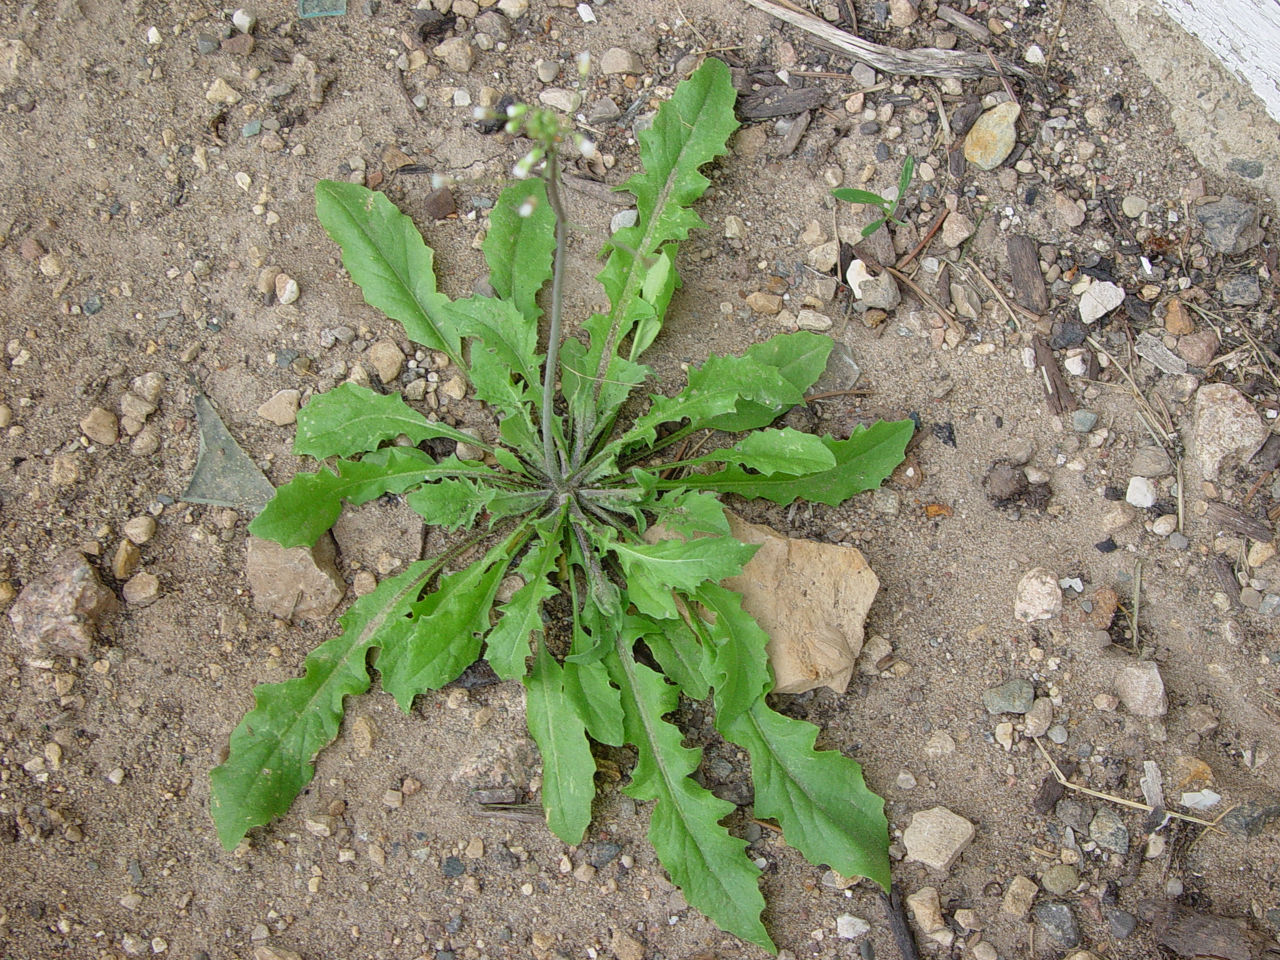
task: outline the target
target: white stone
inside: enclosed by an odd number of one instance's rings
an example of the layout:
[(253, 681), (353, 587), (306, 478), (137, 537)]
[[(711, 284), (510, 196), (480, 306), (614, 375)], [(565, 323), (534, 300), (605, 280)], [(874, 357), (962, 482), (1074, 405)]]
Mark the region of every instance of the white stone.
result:
[(1037, 567), (1028, 571), (1019, 582), (1016, 593), (1014, 615), (1017, 620), (1028, 623), (1049, 619), (1059, 615), (1062, 610), (1062, 592), (1055, 573), (1043, 567)]
[(842, 939), (853, 940), (860, 938), (870, 931), (870, 924), (862, 918), (849, 914), (842, 914), (837, 919), (836, 924), (837, 936)]
[(829, 330), (833, 327), (832, 318), (811, 309), (802, 309), (797, 313), (796, 324), (800, 329), (821, 332)]
[(946, 872), (974, 838), (975, 829), (972, 823), (944, 807), (938, 806), (915, 814), (910, 824), (903, 833), (902, 840), (906, 848), (906, 860), (919, 862), (934, 870)]
[(638, 217), (638, 211), (635, 209), (627, 209), (618, 212), (612, 218), (610, 224), (610, 233), (613, 234), (619, 231), (633, 226), (637, 223)]
[(518, 18), (527, 12), (529, 5), (528, 0), (498, 0), (497, 6), (502, 13), (509, 18), (514, 19)]
[(1157, 493), (1155, 486), (1150, 479), (1143, 477), (1132, 477), (1129, 482), (1126, 493), (1125, 501), (1137, 509), (1146, 509), (1154, 505), (1156, 501)]
[(620, 47), (611, 47), (602, 56), (600, 62), (600, 68), (603, 75), (638, 75), (644, 72), (643, 64), (638, 56), (631, 51)]
[(1157, 665), (1151, 661), (1140, 661), (1127, 664), (1121, 669), (1115, 680), (1115, 691), (1120, 700), (1131, 713), (1137, 716), (1158, 717), (1165, 715), (1167, 711), (1167, 702), (1164, 685)]
[(256, 24), (256, 17), (241, 7), (235, 11), (232, 17), (232, 22), (236, 29), (243, 33), (247, 34), (252, 32)]
[(549, 88), (539, 92), (539, 101), (545, 105), (569, 114), (579, 108), (582, 99), (580, 93), (560, 88)]
[(1095, 281), (1082, 294), (1079, 305), (1079, 313), (1083, 323), (1091, 324), (1122, 304), (1125, 298), (1125, 293), (1122, 287), (1108, 281)]
[(1025, 61), (1034, 65), (1039, 65), (1045, 63), (1045, 55), (1042, 49), (1039, 45), (1033, 44), (1026, 50), (1024, 57)]

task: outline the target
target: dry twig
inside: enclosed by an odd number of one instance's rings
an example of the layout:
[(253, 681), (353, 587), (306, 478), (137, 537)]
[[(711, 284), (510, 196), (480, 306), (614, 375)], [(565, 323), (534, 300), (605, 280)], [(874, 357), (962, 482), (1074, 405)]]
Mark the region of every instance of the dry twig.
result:
[(750, 5), (811, 34), (821, 42), (888, 74), (962, 79), (1009, 74), (1028, 79), (1032, 76), (1020, 67), (1005, 61), (989, 60), (983, 55), (959, 51), (924, 48), (901, 50), (861, 39), (787, 3), (776, 0), (744, 0)]
[[(1037, 737), (1031, 738), (1041, 754), (1050, 766), (1057, 781), (1065, 788), (1097, 799), (1109, 801), (1120, 805), (1150, 813), (1155, 809), (1145, 803), (1094, 790), (1085, 786), (1073, 783), (1067, 779), (1051, 756)], [(1218, 821), (1210, 821), (1177, 812), (1165, 810), (1165, 814), (1171, 818), (1197, 824), (1207, 828), (1216, 829)]]

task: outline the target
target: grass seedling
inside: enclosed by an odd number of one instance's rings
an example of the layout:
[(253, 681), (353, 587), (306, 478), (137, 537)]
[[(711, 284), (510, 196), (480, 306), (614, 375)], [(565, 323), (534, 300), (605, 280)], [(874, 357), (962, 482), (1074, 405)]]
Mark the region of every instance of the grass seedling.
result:
[(908, 154), (904, 161), (898, 182), (896, 196), (891, 199), (869, 191), (853, 188), (839, 188), (832, 191), (832, 195), (842, 201), (872, 206), (881, 212), (882, 216), (862, 228), (861, 234), (863, 238), (868, 237), (889, 221), (902, 226), (902, 221), (896, 219), (894, 215), (912, 179), (914, 171), (914, 158)]
[[(771, 709), (767, 636), (721, 580), (739, 573), (755, 549), (732, 538), (718, 494), (836, 505), (881, 483), (902, 459), (912, 423), (877, 423), (842, 440), (771, 426), (823, 373), (832, 341), (808, 332), (779, 335), (736, 356), (709, 356), (677, 393), (640, 398), (638, 416), (622, 410), (653, 374), (642, 359), (658, 335), (677, 284), (677, 245), (703, 223), (690, 207), (709, 184), (699, 169), (723, 154), (734, 128), (734, 91), (725, 64), (711, 58), (677, 89), (639, 140), (643, 170), (627, 181), (639, 218), (605, 243), (600, 281), (610, 305), (568, 336), (562, 314), (568, 220), (561, 192), (561, 153), (569, 136), (553, 113), (517, 107), (507, 126), (535, 143), (495, 205), (483, 249), (495, 295), (451, 300), (436, 290), (432, 249), (385, 196), (354, 184), (323, 181), (316, 186), (318, 216), (367, 302), (401, 323), (412, 341), (447, 355), (498, 422), (490, 443), (423, 415), (400, 397), (348, 383), (315, 397), (299, 412), (295, 451), (325, 463), (281, 486), (249, 530), (288, 547), (315, 544), (344, 509), (389, 494), (403, 496), (424, 522), (457, 532), (451, 550), (412, 565), (354, 602), (340, 620), (343, 631), (307, 656), (303, 677), (257, 687), (256, 704), (231, 735), (229, 756), (212, 774), (211, 813), (224, 847), (235, 848), (250, 831), (285, 813), (313, 775), (313, 757), (338, 735), (346, 697), (369, 688), (371, 651), (383, 688), (407, 714), (417, 697), (442, 687), (482, 656), (500, 678), (525, 684), (528, 728), (543, 758), (542, 803), (549, 828), (566, 843), (580, 843), (591, 822), (596, 770), (591, 743), (634, 746), (638, 758), (625, 792), (652, 805), (649, 837), (662, 863), (693, 905), (725, 930), (771, 951), (755, 866), (721, 821), (735, 809), (690, 779), (702, 756), (667, 718), (682, 697), (713, 702), (718, 732), (750, 754), (756, 818), (774, 818), (788, 841), (813, 863), (888, 885), (887, 828), (880, 799), (866, 788), (859, 765), (837, 752), (814, 750), (816, 728)], [(665, 463), (661, 454), (698, 430), (715, 439), (709, 451)], [(465, 442), (481, 459), (433, 458), (422, 445), (430, 439)], [(543, 607), (557, 593), (567, 596), (570, 622), (550, 623)], [(657, 523), (683, 537), (650, 542), (641, 534)], [(523, 586), (498, 602), (499, 584), (515, 573)]]

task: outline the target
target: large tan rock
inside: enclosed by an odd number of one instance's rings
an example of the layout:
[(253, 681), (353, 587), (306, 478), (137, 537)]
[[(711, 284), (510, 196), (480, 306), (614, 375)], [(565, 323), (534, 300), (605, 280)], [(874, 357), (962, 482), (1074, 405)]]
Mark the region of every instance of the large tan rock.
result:
[(251, 537), (248, 545), (246, 569), (255, 608), (282, 619), (320, 619), (329, 615), (345, 596), (345, 584), (335, 565), (336, 552), (332, 538), (327, 533), (311, 548), (301, 547), (285, 548), (271, 541)]
[(745, 543), (761, 545), (740, 576), (726, 580), (724, 585), (743, 594), (743, 606), (771, 637), (767, 649), (776, 679), (775, 692), (801, 693), (824, 685), (841, 694), (847, 687), (863, 644), (865, 617), (880, 585), (877, 577), (857, 548), (789, 538), (764, 525), (751, 524), (726, 510), (733, 535)]

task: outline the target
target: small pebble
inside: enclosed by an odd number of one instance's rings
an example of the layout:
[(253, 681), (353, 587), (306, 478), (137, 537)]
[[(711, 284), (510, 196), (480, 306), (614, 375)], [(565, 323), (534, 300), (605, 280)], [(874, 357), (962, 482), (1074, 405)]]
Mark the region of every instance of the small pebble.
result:
[(280, 273), (274, 279), (274, 290), (277, 302), (283, 305), (291, 304), (297, 301), (300, 294), (299, 287), (295, 279), (284, 273)]

